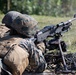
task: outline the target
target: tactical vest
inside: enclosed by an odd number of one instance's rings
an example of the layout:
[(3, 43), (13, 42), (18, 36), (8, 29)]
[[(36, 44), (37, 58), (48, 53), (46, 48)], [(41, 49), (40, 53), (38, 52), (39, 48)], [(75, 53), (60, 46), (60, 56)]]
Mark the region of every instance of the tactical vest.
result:
[[(20, 49), (16, 48), (17, 45), (17, 48), (20, 41), (21, 40), (24, 38), (21, 38), (17, 35), (18, 36), (14, 35), (16, 36), (7, 34), (9, 33), (9, 29), (8, 28), (4, 26), (0, 26), (0, 58), (5, 58), (3, 60), (4, 64), (6, 64), (10, 69), (11, 67), (11, 70), (13, 74), (14, 75), (21, 75), (25, 69), (25, 67), (29, 64), (28, 57), (28, 53), (21, 48)], [(13, 50), (10, 49), (13, 48)], [(19, 60), (20, 63), (18, 63)], [(14, 69), (13, 67), (14, 65)]]
[(6, 26), (1, 24), (0, 27), (0, 57), (4, 57), (7, 52), (8, 52), (12, 45), (16, 44), (20, 43), (19, 42), (22, 38), (15, 36), (11, 36), (9, 35), (10, 31), (9, 33), (10, 29), (6, 27)]
[(0, 57), (4, 57), (8, 51), (9, 51), (13, 44), (14, 45), (19, 43), (19, 42), (22, 38), (12, 36), (8, 35), (8, 36), (1, 38), (0, 39)]

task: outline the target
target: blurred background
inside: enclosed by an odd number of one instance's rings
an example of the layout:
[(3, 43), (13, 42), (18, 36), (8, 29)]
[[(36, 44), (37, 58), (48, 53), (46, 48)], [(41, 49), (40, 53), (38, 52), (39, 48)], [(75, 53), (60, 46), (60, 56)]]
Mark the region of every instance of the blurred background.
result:
[[(38, 24), (40, 28), (40, 29), (47, 25), (53, 25), (51, 24), (55, 25), (61, 22), (64, 22), (72, 18), (73, 18), (73, 16), (76, 12), (76, 0), (0, 0), (0, 23), (2, 19), (7, 12), (11, 10), (18, 11), (24, 14), (27, 14), (33, 17), (37, 20), (39, 24)], [(67, 46), (69, 51), (74, 52), (76, 52), (76, 21), (73, 21), (75, 22), (71, 22), (74, 24), (70, 27), (72, 28), (66, 33), (65, 34), (65, 35), (62, 39), (66, 42), (68, 46)]]
[(5, 13), (9, 11), (10, 10), (14, 10), (18, 11), (22, 13), (31, 14), (41, 15), (45, 15), (50, 16), (48, 15), (52, 16), (56, 16), (54, 17), (61, 16), (59, 17), (68, 16), (72, 16), (76, 11), (76, 0), (0, 0), (0, 13)]

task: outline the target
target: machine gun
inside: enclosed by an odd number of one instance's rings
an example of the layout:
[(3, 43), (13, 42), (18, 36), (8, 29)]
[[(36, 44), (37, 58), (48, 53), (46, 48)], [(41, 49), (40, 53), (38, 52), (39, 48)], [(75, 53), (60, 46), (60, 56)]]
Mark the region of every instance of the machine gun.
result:
[(60, 37), (62, 33), (67, 32), (65, 31), (69, 31), (68, 30), (72, 24), (71, 22), (75, 20), (76, 20), (75, 16), (74, 18), (69, 20), (65, 22), (62, 22), (56, 25), (57, 26), (54, 25), (46, 26), (35, 35), (36, 40), (35, 38), (36, 43), (37, 42), (41, 42), (43, 41), (48, 37)]
[[(65, 60), (63, 52), (64, 51), (63, 48), (66, 49), (66, 48), (64, 48), (64, 47), (66, 47), (66, 45), (64, 41), (61, 41), (60, 37), (62, 36), (62, 33), (67, 32), (72, 24), (73, 24), (71, 23), (72, 21), (76, 20), (75, 15), (75, 14), (73, 19), (71, 19), (65, 22), (62, 22), (56, 25), (50, 25), (50, 26), (46, 26), (38, 32), (37, 32), (37, 34), (34, 36), (34, 42), (39, 43), (39, 42), (42, 42), (45, 41), (48, 37), (51, 37), (55, 39), (51, 39), (50, 41), (48, 41), (48, 44), (46, 45), (47, 48), (51, 49), (51, 45), (53, 45), (53, 49), (55, 45), (58, 46), (54, 48), (58, 48), (60, 50), (60, 54), (62, 58), (63, 64), (64, 65), (64, 71), (63, 72), (71, 72), (70, 70), (68, 70), (67, 65)], [(59, 43), (56, 45), (55, 42)], [(64, 43), (62, 46), (62, 43)], [(49, 44), (49, 47), (48, 47)], [(63, 42), (61, 43), (61, 42)], [(63, 47), (63, 46), (65, 46)], [(66, 50), (65, 51), (66, 51)]]

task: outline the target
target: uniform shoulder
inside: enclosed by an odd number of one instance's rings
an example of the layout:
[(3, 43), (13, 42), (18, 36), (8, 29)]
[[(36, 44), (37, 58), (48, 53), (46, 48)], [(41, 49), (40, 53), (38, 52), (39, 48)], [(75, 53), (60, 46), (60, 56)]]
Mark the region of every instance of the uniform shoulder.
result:
[(0, 38), (4, 37), (4, 36), (10, 29), (5, 26), (4, 24), (0, 24)]

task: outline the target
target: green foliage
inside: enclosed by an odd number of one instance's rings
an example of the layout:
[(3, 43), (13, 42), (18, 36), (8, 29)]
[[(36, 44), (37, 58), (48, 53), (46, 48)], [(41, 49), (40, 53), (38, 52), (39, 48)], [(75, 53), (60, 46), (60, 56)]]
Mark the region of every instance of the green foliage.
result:
[(61, 17), (65, 16), (69, 16), (73, 15), (76, 11), (76, 5), (75, 7), (76, 3), (76, 0), (0, 0), (0, 5), (1, 3), (0, 8), (0, 10), (5, 13), (6, 11), (7, 13), (7, 7), (8, 3), (7, 5), (8, 1), (10, 1), (10, 10), (15, 10), (21, 12), (21, 13), (30, 14), (45, 15), (50, 16), (48, 15), (55, 16), (61, 16)]
[(7, 1), (5, 0), (0, 0), (0, 14), (2, 10), (3, 12), (4, 14), (6, 10), (6, 5)]

